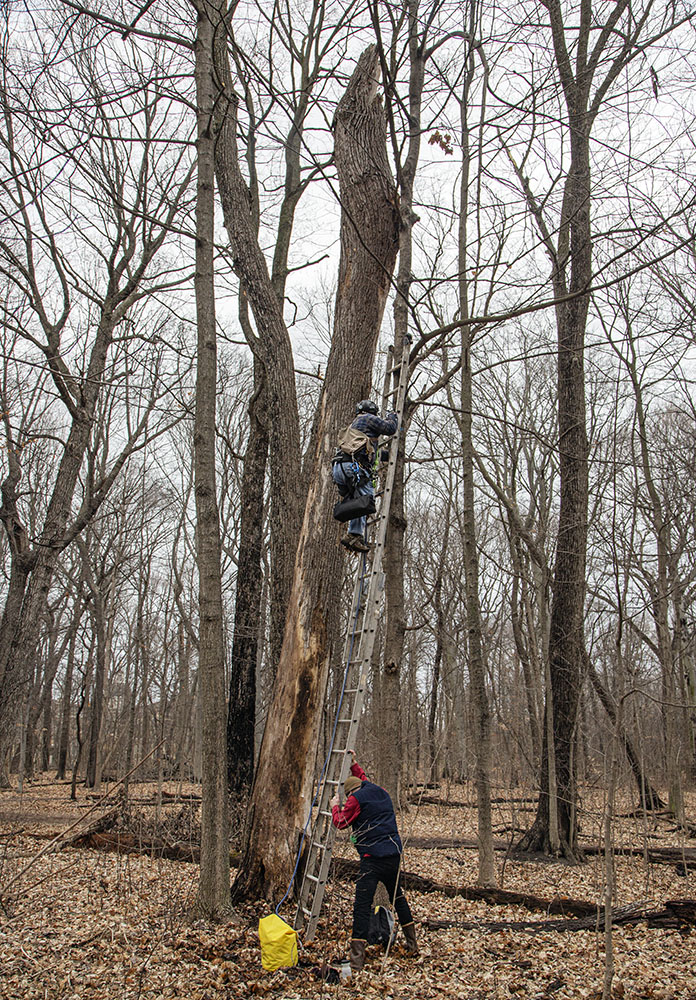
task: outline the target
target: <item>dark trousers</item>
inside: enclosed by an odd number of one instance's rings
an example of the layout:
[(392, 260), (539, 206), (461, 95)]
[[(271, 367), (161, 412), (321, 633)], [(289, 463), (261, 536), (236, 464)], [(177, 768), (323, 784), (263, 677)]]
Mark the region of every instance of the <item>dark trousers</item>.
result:
[(413, 918), (401, 884), (400, 867), (401, 855), (394, 855), (385, 857), (361, 856), (359, 875), (356, 884), (353, 918), (352, 938), (367, 939), (371, 908), (378, 883), (382, 882), (396, 911), (401, 926), (412, 922)]

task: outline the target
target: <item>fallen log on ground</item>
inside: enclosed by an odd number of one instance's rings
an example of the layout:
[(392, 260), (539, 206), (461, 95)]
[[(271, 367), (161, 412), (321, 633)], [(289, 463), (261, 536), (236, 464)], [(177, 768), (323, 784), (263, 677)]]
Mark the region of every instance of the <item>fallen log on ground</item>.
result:
[[(472, 900), (481, 900), (493, 905), (518, 905), (548, 913), (587, 916), (596, 913), (596, 904), (567, 897), (556, 897), (550, 900), (529, 894), (499, 889), (489, 889), (477, 886), (462, 887), (443, 883), (408, 872), (403, 872), (403, 878), (407, 888), (424, 893), (441, 893), (449, 897), (461, 897)], [(130, 854), (141, 854), (197, 864), (201, 858), (198, 845), (182, 842), (167, 844), (159, 840), (147, 839), (116, 831), (102, 831), (93, 829), (75, 837), (65, 846), (88, 848)], [(337, 858), (334, 863), (334, 873), (338, 878), (356, 876), (359, 872), (359, 861)], [(239, 853), (230, 853), (230, 863), (236, 867), (239, 863)]]
[[(613, 852), (615, 856), (628, 856), (643, 857), (647, 852), (647, 858), (650, 863), (659, 864), (682, 865), (696, 869), (696, 848), (650, 847), (646, 849), (623, 847), (614, 847)], [(594, 846), (582, 845), (582, 849), (586, 855), (604, 855), (604, 848), (600, 846)]]
[(83, 839), (88, 838), (93, 835), (100, 834), (113, 828), (122, 816), (122, 804), (118, 803), (99, 817), (88, 827), (83, 831), (64, 841), (61, 847), (76, 846), (80, 846)]
[[(594, 915), (597, 911), (596, 903), (565, 897), (555, 897), (550, 900), (530, 894), (494, 888), (475, 886), (462, 887), (444, 883), (404, 871), (401, 876), (407, 889), (427, 893), (440, 893), (449, 897), (462, 897), (466, 899), (483, 901), (493, 905), (520, 905), (528, 909), (557, 914), (569, 914), (575, 916), (585, 916)], [(338, 877), (359, 874), (359, 862), (347, 859), (336, 859), (334, 871)]]
[(125, 854), (136, 854), (187, 862), (196, 864), (200, 862), (200, 846), (180, 842), (169, 844), (156, 839), (143, 838), (119, 831), (114, 832), (88, 831), (71, 840), (66, 846), (88, 848)]
[[(434, 805), (449, 808), (477, 808), (477, 803), (468, 801), (459, 801), (444, 799), (437, 796), (418, 793), (409, 795), (408, 800), (409, 804), (418, 805)], [(526, 800), (522, 799), (495, 799), (491, 801), (502, 804), (515, 803), (530, 803), (529, 805), (521, 804), (516, 806), (516, 812), (533, 812), (537, 810), (533, 804), (534, 800), (530, 799)]]
[[(696, 869), (696, 848), (664, 847), (651, 846), (646, 848), (636, 847), (614, 847), (614, 855), (642, 857), (647, 853), (649, 863), (683, 866), (689, 870)], [(445, 849), (478, 850), (478, 844), (475, 839), (423, 837), (409, 837), (406, 842), (406, 848), (417, 850)], [(604, 846), (580, 844), (581, 850), (588, 856), (604, 856)], [(508, 842), (498, 840), (493, 843), (494, 850), (501, 852), (508, 852), (510, 847)], [(518, 855), (513, 851), (509, 853), (512, 859), (529, 860), (527, 855)]]
[[(161, 795), (156, 793), (145, 797), (129, 796), (127, 800), (130, 804), (156, 806), (162, 804), (183, 804), (194, 803), (198, 804), (202, 802), (202, 798), (200, 794), (194, 793), (179, 794), (162, 790)], [(96, 799), (100, 798), (100, 794), (88, 793), (87, 799)]]
[[(460, 886), (439, 882), (405, 870), (403, 877), (407, 889), (427, 893), (440, 893), (450, 898), (460, 897), (474, 901), (478, 900), (493, 905), (516, 905), (534, 911), (589, 919), (588, 928), (601, 912), (594, 902), (559, 896), (548, 899), (531, 894), (501, 889), (476, 886)], [(127, 854), (138, 854), (195, 864), (201, 862), (199, 845), (188, 842), (167, 843), (159, 839), (137, 837), (124, 832), (100, 829), (99, 821), (89, 830), (76, 836), (64, 846), (81, 847)], [(334, 862), (334, 874), (337, 878), (358, 876), (359, 861), (337, 857)], [(674, 912), (660, 916), (661, 911), (655, 911), (651, 919), (658, 921), (660, 926), (666, 926), (669, 919), (678, 920)], [(683, 919), (689, 921), (690, 906), (696, 906), (693, 901), (682, 901)], [(239, 865), (239, 853), (230, 852), (230, 862), (233, 867)], [(450, 926), (468, 926), (466, 922)], [(566, 929), (584, 929), (580, 925)], [(492, 930), (497, 922), (489, 922)], [(512, 926), (509, 921), (500, 926)], [(483, 926), (479, 921), (472, 926)], [(538, 922), (533, 922), (535, 930)], [(521, 926), (526, 922), (518, 922)]]
[[(200, 864), (200, 845), (181, 841), (169, 843), (156, 838), (145, 838), (122, 831), (105, 831), (93, 830), (77, 836), (63, 846), (93, 849), (102, 851), (133, 855), (140, 855), (196, 864)], [(230, 863), (234, 866), (239, 865), (239, 852), (230, 852)]]
[[(521, 930), (534, 932), (553, 931), (561, 933), (585, 930), (596, 930), (604, 932), (604, 909), (596, 906), (594, 915), (570, 920), (480, 921), (427, 919), (421, 923), (430, 930), (448, 929), (454, 927), (461, 929), (498, 931), (507, 930)], [(645, 922), (651, 928), (672, 929), (687, 926), (696, 926), (696, 900), (666, 900), (663, 909), (651, 909), (644, 903), (636, 903), (614, 909), (612, 916), (612, 925), (625, 925)]]

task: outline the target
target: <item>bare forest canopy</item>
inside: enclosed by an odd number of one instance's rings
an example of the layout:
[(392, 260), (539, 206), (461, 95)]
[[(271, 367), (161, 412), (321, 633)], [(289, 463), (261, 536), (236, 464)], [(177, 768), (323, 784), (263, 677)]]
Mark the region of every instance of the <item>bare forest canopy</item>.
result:
[[(385, 561), (386, 593), (359, 749), (366, 770), (404, 803), (410, 784), (472, 781), (478, 812), (479, 880), (490, 888), (497, 880), (490, 801), (500, 794), (528, 797), (517, 813), (519, 847), (578, 859), (583, 790), (632, 788), (636, 806), (671, 813), (682, 832), (691, 831), (684, 795), (696, 777), (696, 286), (694, 175), (694, 32), (689, 4), (616, 0), (489, 5), (446, 0), (341, 0), (115, 3), (48, 0), (2, 6), (0, 96), (0, 421), (0, 776), (6, 788), (48, 771), (98, 792), (105, 782), (154, 779), (202, 782), (204, 803), (228, 780), (232, 839), (243, 852), (237, 892), (279, 899), (292, 871), (317, 763), (324, 759), (340, 680), (340, 650), (350, 604), (350, 563), (331, 515), (330, 455), (356, 401), (370, 395), (379, 403), (389, 348), (412, 336), (411, 371)], [(229, 839), (219, 824), (201, 853)]]

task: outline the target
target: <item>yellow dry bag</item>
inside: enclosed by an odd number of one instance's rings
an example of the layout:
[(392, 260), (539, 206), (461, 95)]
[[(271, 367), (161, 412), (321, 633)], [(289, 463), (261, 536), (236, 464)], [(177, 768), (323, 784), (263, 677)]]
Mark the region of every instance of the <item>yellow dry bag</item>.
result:
[(298, 962), (298, 948), (296, 931), (276, 914), (272, 914), (260, 919), (258, 927), (261, 944), (263, 968), (269, 971), (274, 971), (282, 967), (296, 966)]

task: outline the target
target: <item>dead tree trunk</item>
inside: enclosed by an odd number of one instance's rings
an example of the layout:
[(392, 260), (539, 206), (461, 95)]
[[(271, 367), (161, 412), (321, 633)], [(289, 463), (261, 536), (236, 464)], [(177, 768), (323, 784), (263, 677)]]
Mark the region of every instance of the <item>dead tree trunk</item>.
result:
[(364, 51), (337, 110), (335, 121), (335, 155), (342, 201), (341, 254), (333, 336), (320, 404), (313, 429), (309, 487), (273, 701), (268, 716), (251, 801), (251, 829), (235, 888), (240, 893), (271, 896), (287, 887), (311, 800), (319, 728), (334, 634), (343, 562), (337, 542), (338, 530), (330, 515), (335, 496), (329, 472), (337, 431), (353, 411), (355, 400), (369, 394), (373, 360), (398, 244), (398, 205), (386, 154), (384, 116), (378, 94), (378, 62), (374, 46)]

